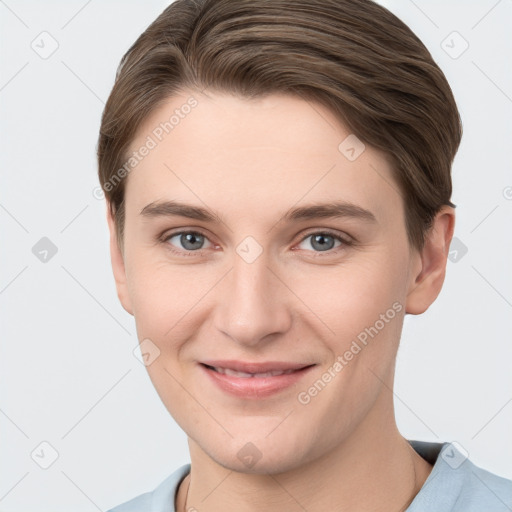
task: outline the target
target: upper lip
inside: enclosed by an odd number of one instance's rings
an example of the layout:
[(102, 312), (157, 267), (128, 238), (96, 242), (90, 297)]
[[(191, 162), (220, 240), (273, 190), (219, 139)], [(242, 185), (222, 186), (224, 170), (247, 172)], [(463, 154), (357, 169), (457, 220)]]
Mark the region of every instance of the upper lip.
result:
[(201, 361), (202, 364), (214, 367), (218, 367), (246, 373), (263, 373), (273, 371), (277, 371), (298, 370), (312, 365), (311, 364), (305, 363), (271, 361), (261, 362), (246, 362), (234, 360), (208, 360), (206, 361)]

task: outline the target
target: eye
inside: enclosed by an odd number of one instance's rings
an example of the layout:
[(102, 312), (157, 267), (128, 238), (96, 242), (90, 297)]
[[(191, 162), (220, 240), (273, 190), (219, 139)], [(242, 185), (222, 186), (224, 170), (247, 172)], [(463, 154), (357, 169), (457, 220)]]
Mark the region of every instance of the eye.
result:
[[(315, 252), (338, 252), (332, 249), (337, 249), (342, 246), (346, 246), (351, 245), (351, 241), (348, 240), (337, 234), (327, 231), (321, 231), (319, 232), (314, 232), (307, 235), (301, 242), (298, 248), (309, 250), (311, 246)], [(309, 245), (309, 247), (299, 247), (303, 244)], [(339, 245), (335, 245), (337, 241)]]
[[(182, 231), (168, 234), (163, 236), (160, 240), (174, 253), (185, 256), (193, 256), (194, 254), (201, 254), (203, 250), (214, 247), (207, 236), (198, 231)], [(320, 255), (323, 253), (334, 254), (353, 244), (352, 240), (337, 233), (324, 230), (320, 231), (312, 232), (305, 236), (297, 247), (302, 250), (311, 251)]]
[[(171, 245), (173, 252), (175, 247), (179, 248), (175, 252), (193, 252), (200, 251), (208, 247), (204, 247), (205, 240), (211, 245), (212, 245), (206, 236), (201, 233), (194, 231), (184, 231), (171, 234), (165, 237), (163, 241)], [(172, 239), (176, 239), (174, 243)]]

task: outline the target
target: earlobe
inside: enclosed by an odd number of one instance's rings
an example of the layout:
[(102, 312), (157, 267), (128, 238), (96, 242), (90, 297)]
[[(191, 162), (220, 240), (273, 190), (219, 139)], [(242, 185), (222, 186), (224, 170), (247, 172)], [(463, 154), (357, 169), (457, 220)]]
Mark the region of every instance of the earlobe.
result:
[(450, 244), (453, 236), (455, 220), (455, 209), (445, 205), (438, 213), (425, 237), (425, 244), (419, 255), (421, 263), (416, 271), (411, 274), (411, 281), (406, 302), (406, 313), (417, 315), (425, 312), (439, 295), (445, 278), (446, 267)]
[(110, 236), (110, 251), (111, 261), (118, 297), (123, 307), (129, 314), (133, 315), (133, 311), (127, 283), (125, 264), (124, 258), (118, 240), (115, 222), (112, 216), (109, 203), (107, 201), (107, 209), (106, 213)]

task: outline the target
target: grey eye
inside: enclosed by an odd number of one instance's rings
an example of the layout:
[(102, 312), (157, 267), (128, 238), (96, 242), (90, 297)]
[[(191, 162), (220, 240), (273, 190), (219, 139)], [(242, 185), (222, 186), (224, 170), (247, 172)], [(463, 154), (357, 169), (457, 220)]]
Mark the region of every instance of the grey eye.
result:
[[(168, 238), (168, 242), (176, 246), (180, 249), (184, 249), (188, 251), (194, 251), (202, 249), (204, 244), (207, 239), (204, 235), (196, 232), (182, 232), (173, 235)], [(176, 245), (170, 241), (177, 237), (179, 241), (179, 245)]]
[[(302, 244), (307, 243), (308, 240), (311, 240), (310, 245), (316, 251), (322, 252), (330, 250), (341, 245), (341, 242), (339, 238), (334, 236), (327, 233), (316, 233), (307, 236), (301, 243)], [(339, 240), (338, 246), (335, 246), (336, 239)], [(305, 247), (300, 247), (303, 249)], [(305, 249), (310, 249), (306, 247)]]

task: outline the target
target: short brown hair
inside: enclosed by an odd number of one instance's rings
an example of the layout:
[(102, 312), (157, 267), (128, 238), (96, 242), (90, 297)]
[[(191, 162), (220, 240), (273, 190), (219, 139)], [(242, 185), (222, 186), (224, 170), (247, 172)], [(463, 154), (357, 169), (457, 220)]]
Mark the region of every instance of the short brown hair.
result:
[(389, 155), (404, 202), (408, 238), (412, 247), (423, 248), (425, 234), (442, 205), (454, 206), (450, 201), (452, 191), (451, 168), (462, 134), (461, 120), (451, 89), (444, 75), (424, 45), (409, 28), (387, 9), (369, 0), (176, 0), (151, 24), (126, 53), (121, 61), (114, 85), (103, 112), (97, 151), (100, 181), (116, 223), (118, 241), (122, 242), (124, 227), (124, 202), (125, 178), (112, 186), (112, 177), (126, 162), (128, 148), (139, 126), (155, 108), (174, 94), (185, 89), (200, 90), (207, 88), (250, 98), (276, 93), (286, 93), (319, 102), (330, 109), (358, 138)]

